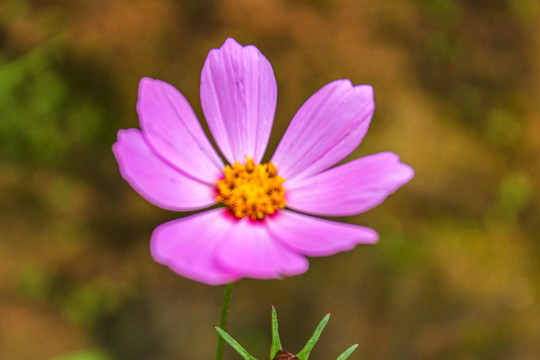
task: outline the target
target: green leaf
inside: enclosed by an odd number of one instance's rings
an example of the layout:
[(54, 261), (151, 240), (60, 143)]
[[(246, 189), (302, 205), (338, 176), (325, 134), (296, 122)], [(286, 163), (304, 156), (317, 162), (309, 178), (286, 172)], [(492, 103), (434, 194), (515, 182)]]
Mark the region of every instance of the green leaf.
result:
[(232, 338), (229, 334), (219, 327), (215, 327), (216, 330), (224, 341), (226, 342), (232, 347), (241, 355), (244, 360), (258, 360), (255, 358), (251, 355), (237, 342)]
[(354, 344), (342, 353), (337, 359), (338, 360), (346, 360), (350, 355), (358, 346), (358, 344)]
[(296, 356), (297, 356), (299, 360), (307, 360), (311, 351), (315, 345), (329, 320), (330, 316), (329, 312), (321, 321), (318, 325), (312, 336), (308, 341), (304, 347)]
[(270, 359), (274, 359), (275, 356), (278, 351), (282, 349), (282, 346), (280, 340), (278, 329), (278, 325), (277, 314), (274, 306), (272, 304), (271, 316), (272, 336), (272, 340), (270, 354)]
[(54, 358), (54, 360), (108, 360), (112, 359), (106, 354), (105, 353), (98, 350), (87, 350), (89, 351), (85, 351), (81, 352)]

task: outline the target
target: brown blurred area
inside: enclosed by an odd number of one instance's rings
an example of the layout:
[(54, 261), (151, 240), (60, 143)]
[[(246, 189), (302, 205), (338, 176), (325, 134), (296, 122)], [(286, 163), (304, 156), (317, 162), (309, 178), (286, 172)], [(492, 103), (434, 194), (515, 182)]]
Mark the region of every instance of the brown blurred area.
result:
[[(279, 88), (277, 113), (269, 150), (270, 155), (297, 109), (314, 91), (338, 77), (374, 86), (377, 107), (368, 136), (349, 159), (381, 151), (394, 151), (416, 170), (416, 177), (379, 207), (367, 213), (341, 220), (377, 229), (381, 242), (327, 258), (310, 259), (311, 269), (303, 276), (271, 281), (242, 280), (235, 285), (228, 331), (260, 360), (268, 356), (271, 303), (277, 307), (284, 348), (297, 353), (327, 310), (333, 316), (311, 358), (334, 359), (350, 344), (360, 343), (351, 359), (540, 359), (540, 193), (540, 4), (533, 0), (405, 0), (401, 1), (307, 0), (154, 1), (146, 0), (2, 0), (0, 8), (0, 360), (213, 359), (216, 337), (212, 324), (217, 324), (223, 287), (211, 287), (181, 278), (151, 259), (148, 248), (149, 235), (158, 224), (183, 215), (162, 210), (146, 202), (121, 179), (111, 149), (118, 129), (139, 126), (135, 108), (139, 78), (147, 75), (174, 84), (188, 99), (201, 119), (198, 79), (206, 54), (229, 37), (258, 47), (273, 64)], [(226, 359), (239, 359), (239, 355), (226, 348)]]

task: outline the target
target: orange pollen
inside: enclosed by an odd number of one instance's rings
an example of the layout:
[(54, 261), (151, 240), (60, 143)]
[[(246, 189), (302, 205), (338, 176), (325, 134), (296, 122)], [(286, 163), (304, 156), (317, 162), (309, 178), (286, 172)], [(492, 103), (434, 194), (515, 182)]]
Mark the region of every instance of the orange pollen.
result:
[(249, 217), (253, 220), (262, 220), (265, 215), (270, 215), (275, 214), (277, 210), (285, 208), (286, 203), (285, 198), (285, 191), (282, 185), (285, 179), (277, 175), (277, 170), (274, 164), (268, 163), (256, 165), (251, 158), (247, 158), (246, 164), (242, 164), (235, 162), (234, 166), (226, 165), (223, 171), (225, 176), (217, 182), (217, 194), (216, 199), (229, 207), (233, 215), (238, 218)]

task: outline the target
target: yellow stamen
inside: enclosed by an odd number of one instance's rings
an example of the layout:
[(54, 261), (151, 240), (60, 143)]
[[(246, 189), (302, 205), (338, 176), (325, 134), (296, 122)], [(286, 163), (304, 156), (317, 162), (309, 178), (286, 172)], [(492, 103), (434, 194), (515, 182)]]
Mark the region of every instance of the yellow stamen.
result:
[(229, 207), (233, 215), (238, 218), (249, 217), (253, 220), (262, 220), (265, 215), (270, 215), (275, 214), (276, 210), (285, 208), (286, 203), (285, 198), (285, 191), (282, 185), (285, 179), (277, 175), (277, 168), (271, 163), (255, 165), (254, 161), (248, 157), (246, 163), (242, 164), (235, 162), (234, 166), (226, 165), (223, 171), (225, 176), (217, 182), (217, 194), (216, 199)]

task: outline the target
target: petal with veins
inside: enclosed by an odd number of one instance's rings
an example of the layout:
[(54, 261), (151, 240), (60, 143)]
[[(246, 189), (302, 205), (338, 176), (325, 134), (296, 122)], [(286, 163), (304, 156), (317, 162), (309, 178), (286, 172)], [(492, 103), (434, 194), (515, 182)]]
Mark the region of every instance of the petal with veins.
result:
[(205, 117), (211, 132), (219, 148), (227, 160), (232, 164), (236, 161), (244, 164), (247, 157), (252, 158), (256, 163), (260, 163), (267, 146), (273, 122), (276, 107), (277, 95), (277, 86), (272, 67), (268, 61), (256, 47), (250, 45), (241, 47), (235, 40), (228, 38), (221, 48), (210, 51), (202, 69), (200, 93), (201, 103)]
[(189, 211), (208, 207), (216, 203), (215, 196), (215, 191), (212, 187), (182, 173), (164, 161), (152, 151), (138, 129), (128, 129), (118, 131), (118, 140), (113, 146), (113, 151), (118, 163), (123, 178), (142, 196), (151, 203), (168, 210)]

